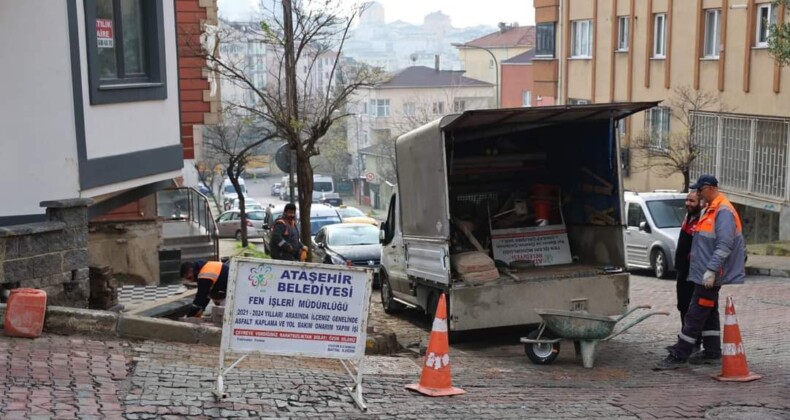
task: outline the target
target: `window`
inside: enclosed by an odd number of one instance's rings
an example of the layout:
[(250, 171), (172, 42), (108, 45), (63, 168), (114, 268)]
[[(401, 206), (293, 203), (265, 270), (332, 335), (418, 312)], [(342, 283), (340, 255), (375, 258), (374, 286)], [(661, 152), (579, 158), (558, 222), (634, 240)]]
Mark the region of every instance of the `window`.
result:
[(403, 115), (406, 116), (416, 116), (416, 104), (414, 103), (404, 103), (403, 106)]
[(370, 145), (370, 137), (368, 132), (366, 131), (362, 133), (362, 145), (366, 147)]
[(367, 102), (363, 102), (362, 105), (362, 110), (361, 114), (364, 115), (368, 114), (368, 104)]
[(444, 112), (444, 102), (433, 102), (432, 107), (433, 114), (443, 114)]
[(463, 112), (466, 110), (466, 105), (465, 100), (455, 100), (454, 103), (454, 112), (458, 113)]
[(571, 105), (586, 105), (591, 103), (591, 101), (586, 99), (582, 99), (570, 98), (568, 100), (568, 104)]
[(387, 99), (371, 99), (369, 109), (370, 116), (377, 117), (388, 117), (390, 113), (390, 101)]
[(538, 23), (536, 26), (536, 49), (535, 53), (537, 57), (546, 57), (553, 58), (555, 55), (555, 23)]
[(666, 54), (666, 14), (655, 14), (654, 17), (653, 49), (653, 58), (665, 58)]
[(657, 149), (666, 150), (669, 145), (670, 117), (671, 115), (670, 108), (666, 107), (656, 107), (646, 111), (645, 128), (649, 134), (650, 147)]
[(582, 21), (576, 21), (572, 22), (572, 36), (571, 57), (588, 58), (592, 56), (592, 21), (588, 20), (584, 20)]
[(710, 9), (705, 11), (705, 27), (704, 50), (703, 58), (719, 58), (720, 42), (719, 44), (720, 20), (720, 9)]
[(763, 48), (768, 47), (768, 42), (770, 37), (770, 33), (772, 25), (776, 25), (777, 19), (776, 10), (771, 3), (759, 5), (757, 12), (756, 36), (755, 41), (757, 47)]
[(622, 16), (618, 18), (618, 36), (617, 51), (628, 51), (629, 47), (629, 40), (630, 20), (629, 16)]
[(92, 105), (149, 100), (167, 99), (165, 68), (165, 57), (162, 1), (124, 0), (85, 0), (86, 36), (89, 72), (90, 100)]
[(640, 204), (636, 203), (629, 203), (628, 207), (627, 220), (627, 226), (630, 227), (638, 228), (641, 222), (646, 222), (646, 218), (643, 210)]
[(531, 92), (529, 91), (523, 91), (522, 94), (522, 106), (525, 107), (530, 107), (531, 105)]

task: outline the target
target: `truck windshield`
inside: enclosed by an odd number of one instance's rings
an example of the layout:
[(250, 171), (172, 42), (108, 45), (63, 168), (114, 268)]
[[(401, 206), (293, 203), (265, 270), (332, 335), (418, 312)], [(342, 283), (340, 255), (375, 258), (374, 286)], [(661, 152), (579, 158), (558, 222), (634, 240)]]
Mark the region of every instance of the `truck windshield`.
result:
[(646, 204), (655, 224), (657, 228), (673, 228), (681, 226), (686, 213), (685, 202), (683, 199), (672, 199), (670, 200), (655, 200), (647, 201)]
[(332, 182), (314, 182), (314, 191), (317, 192), (332, 192), (333, 188)]

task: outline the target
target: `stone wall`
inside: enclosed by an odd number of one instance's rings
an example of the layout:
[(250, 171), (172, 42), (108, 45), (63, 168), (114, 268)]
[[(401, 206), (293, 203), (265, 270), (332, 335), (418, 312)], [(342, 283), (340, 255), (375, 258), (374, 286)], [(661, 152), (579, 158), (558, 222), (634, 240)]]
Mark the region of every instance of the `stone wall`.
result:
[(46, 208), (47, 221), (22, 225), (0, 227), (0, 289), (11, 289), (21, 287), (42, 289), (47, 292), (48, 304), (75, 307), (87, 307), (89, 292), (88, 245), (88, 226), (87, 207), (92, 201), (88, 199), (67, 199), (41, 202), (41, 206)]

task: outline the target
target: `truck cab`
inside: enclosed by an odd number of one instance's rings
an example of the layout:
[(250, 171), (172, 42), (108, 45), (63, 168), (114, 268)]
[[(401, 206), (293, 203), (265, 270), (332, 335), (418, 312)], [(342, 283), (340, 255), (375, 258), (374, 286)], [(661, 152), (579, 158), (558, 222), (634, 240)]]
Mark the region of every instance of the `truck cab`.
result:
[(656, 102), (469, 111), (445, 117), (400, 136), (396, 141), (397, 187), (390, 200), (386, 222), (381, 225), (382, 258), (380, 299), (388, 314), (410, 306), (432, 313), (442, 292), (448, 296), (448, 321), (453, 331), (531, 324), (541, 321), (534, 309), (578, 310), (603, 315), (620, 315), (628, 308), (630, 276), (626, 273), (623, 194), (617, 124), (621, 118), (655, 106)]

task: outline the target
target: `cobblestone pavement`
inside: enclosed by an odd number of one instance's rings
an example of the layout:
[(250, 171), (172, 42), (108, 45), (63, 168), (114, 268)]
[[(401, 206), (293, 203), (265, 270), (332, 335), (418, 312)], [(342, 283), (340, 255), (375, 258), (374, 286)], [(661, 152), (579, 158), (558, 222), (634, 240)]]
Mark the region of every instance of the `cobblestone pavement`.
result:
[[(533, 365), (525, 356), (516, 331), (498, 332), (452, 346), (451, 353), (454, 384), (466, 390), (467, 394), (449, 398), (432, 399), (405, 391), (402, 385), (419, 380), (419, 358), (407, 352), (397, 357), (366, 357), (365, 396), (370, 410), (362, 415), (344, 389), (349, 383), (339, 362), (329, 360), (256, 356), (248, 358), (227, 376), (228, 399), (215, 403), (212, 393), (218, 353), (216, 348), (149, 342), (131, 343), (49, 336), (34, 340), (0, 338), (0, 362), (8, 373), (0, 382), (0, 418), (71, 418), (75, 416), (103, 418), (124, 417), (128, 419), (167, 418), (414, 418), (605, 418), (610, 419), (661, 418), (703, 418), (709, 409), (755, 407), (773, 410), (779, 417), (790, 418), (790, 341), (785, 334), (790, 317), (790, 282), (783, 278), (751, 278), (747, 285), (726, 287), (722, 296), (733, 295), (751, 370), (766, 375), (763, 380), (746, 384), (720, 383), (709, 378), (719, 367), (707, 367), (664, 372), (653, 372), (650, 367), (664, 355), (663, 347), (672, 342), (679, 325), (674, 305), (674, 282), (632, 277), (632, 304), (651, 304), (657, 309), (670, 311), (674, 316), (651, 318), (624, 335), (599, 346), (594, 370), (584, 369), (574, 355), (573, 347), (565, 343), (558, 359), (550, 365)], [(410, 339), (428, 339), (428, 323), (412, 312), (391, 318), (380, 313), (375, 299), (370, 324), (392, 329)]]

